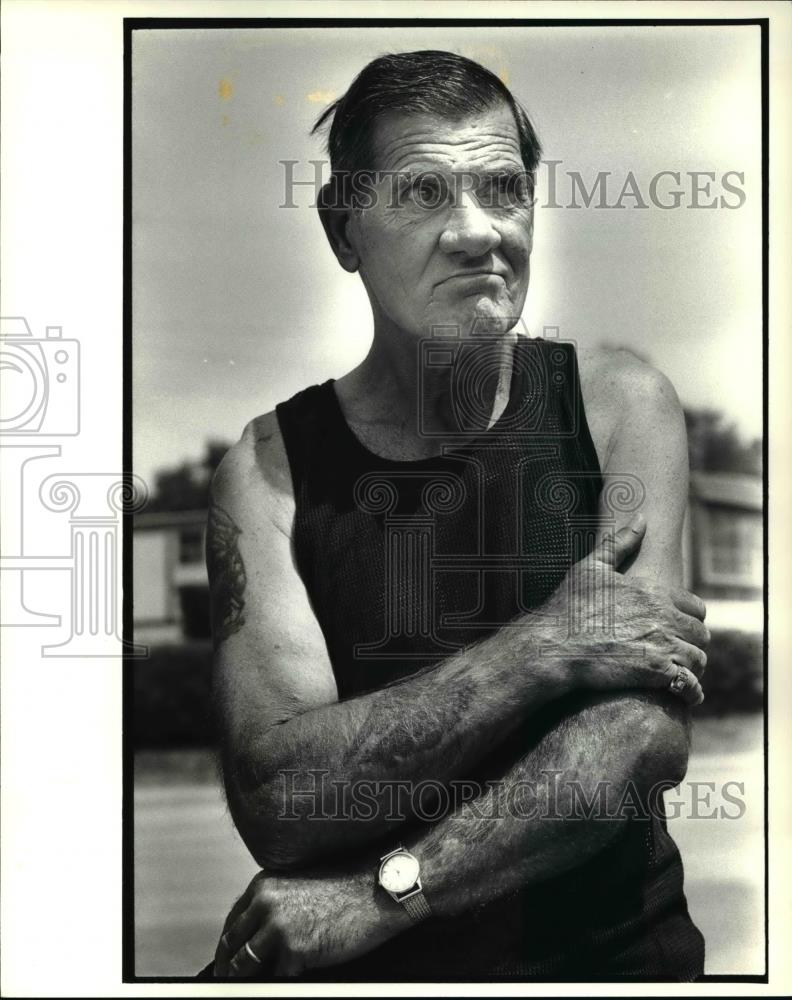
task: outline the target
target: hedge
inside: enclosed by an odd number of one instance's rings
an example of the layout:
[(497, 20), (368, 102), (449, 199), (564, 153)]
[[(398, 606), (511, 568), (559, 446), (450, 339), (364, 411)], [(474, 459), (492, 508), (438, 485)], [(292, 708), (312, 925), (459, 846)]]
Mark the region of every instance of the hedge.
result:
[(736, 630), (713, 631), (711, 643), (707, 652), (708, 660), (702, 683), (706, 701), (697, 710), (697, 714), (721, 715), (733, 712), (759, 712), (763, 706), (763, 653), (761, 636)]
[(211, 717), (211, 644), (206, 642), (189, 642), (179, 645), (151, 646), (149, 658), (129, 661), (127, 669), (133, 673), (134, 705), (134, 740), (136, 748), (209, 747), (214, 739)]

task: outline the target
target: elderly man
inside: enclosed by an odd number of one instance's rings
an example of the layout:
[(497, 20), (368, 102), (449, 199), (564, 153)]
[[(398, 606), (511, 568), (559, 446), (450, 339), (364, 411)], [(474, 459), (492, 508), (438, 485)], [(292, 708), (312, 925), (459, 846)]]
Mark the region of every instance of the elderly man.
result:
[(665, 827), (661, 792), (682, 780), (688, 760), (689, 706), (699, 703), (707, 637), (702, 601), (681, 589), (681, 529), (687, 490), (686, 439), (681, 409), (669, 381), (625, 350), (575, 351), (571, 344), (516, 334), (528, 286), (533, 226), (533, 183), (541, 148), (525, 112), (498, 78), (468, 59), (444, 52), (413, 52), (376, 59), (327, 112), (332, 177), (319, 198), (323, 226), (340, 265), (362, 278), (374, 316), (374, 338), (366, 359), (345, 376), (306, 389), (249, 424), (213, 481), (207, 548), (215, 646), (215, 683), (227, 799), (238, 830), (261, 869), (226, 919), (212, 969), (216, 977), (446, 980), (488, 978), (693, 980), (703, 972), (703, 940), (686, 911), (679, 854)]

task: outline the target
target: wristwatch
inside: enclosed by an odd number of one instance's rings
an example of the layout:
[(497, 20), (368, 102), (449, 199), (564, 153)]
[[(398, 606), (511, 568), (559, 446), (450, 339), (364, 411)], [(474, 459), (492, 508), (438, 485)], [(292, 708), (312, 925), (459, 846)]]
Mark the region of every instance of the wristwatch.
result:
[(422, 890), (420, 875), (420, 867), (417, 858), (400, 845), (393, 851), (381, 857), (378, 877), (379, 885), (386, 890), (395, 901), (401, 903), (412, 920), (416, 923), (432, 915), (431, 910)]

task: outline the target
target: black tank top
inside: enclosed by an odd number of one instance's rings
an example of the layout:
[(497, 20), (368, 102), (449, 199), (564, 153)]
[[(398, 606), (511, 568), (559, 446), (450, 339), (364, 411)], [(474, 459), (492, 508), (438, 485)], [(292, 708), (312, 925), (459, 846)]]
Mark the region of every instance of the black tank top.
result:
[[(566, 343), (519, 337), (514, 349), (509, 402), (489, 430), (472, 436), (466, 426), (477, 406), (477, 388), (487, 373), (477, 372), (476, 345), (428, 345), (422, 364), (454, 365), (460, 446), (445, 446), (442, 455), (410, 462), (377, 457), (361, 443), (346, 422), (331, 379), (302, 391), (275, 407), (291, 471), (296, 506), (293, 528), (294, 558), (323, 633), (342, 700), (376, 689), (451, 655), (542, 603), (557, 587), (571, 565), (592, 549), (603, 479), (583, 408), (574, 347)], [(561, 980), (624, 977), (694, 980), (703, 970), (703, 938), (690, 920), (682, 890), (682, 863), (662, 819), (626, 822), (623, 834), (592, 860), (566, 875), (533, 886), (456, 919), (431, 919), (363, 957), (319, 978), (386, 980), (443, 980), (487, 976), (513, 976)], [(517, 732), (482, 764), (481, 776), (500, 773), (525, 750), (526, 734)], [(530, 718), (536, 740), (569, 709), (557, 703)], [(393, 848), (391, 835), (381, 853)]]

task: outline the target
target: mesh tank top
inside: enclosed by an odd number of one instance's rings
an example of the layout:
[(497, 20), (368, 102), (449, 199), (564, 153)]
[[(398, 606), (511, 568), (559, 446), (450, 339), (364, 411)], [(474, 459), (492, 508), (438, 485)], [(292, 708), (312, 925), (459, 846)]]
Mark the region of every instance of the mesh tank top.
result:
[[(573, 345), (549, 340), (519, 338), (514, 349), (509, 402), (490, 429), (473, 436), (465, 429), (476, 409), (482, 376), (473, 345), (428, 344), (422, 364), (453, 365), (459, 426), (465, 438), (431, 459), (392, 461), (369, 452), (346, 422), (331, 379), (305, 389), (275, 408), (291, 471), (296, 507), (292, 534), (295, 561), (323, 633), (342, 700), (381, 687), (451, 655), (542, 603), (557, 587), (571, 565), (592, 549), (603, 477), (586, 421)], [(532, 886), (456, 919), (432, 918), (365, 956), (315, 978), (374, 980), (442, 980), (500, 976), (567, 980), (629, 977), (694, 980), (703, 970), (703, 940), (689, 917), (682, 889), (682, 862), (661, 818), (625, 823), (623, 834), (593, 859), (568, 874)], [(527, 749), (525, 731), (507, 739), (481, 766), (481, 776), (500, 772)], [(537, 739), (568, 710), (557, 702), (529, 719)], [(394, 848), (391, 835), (381, 853)]]

